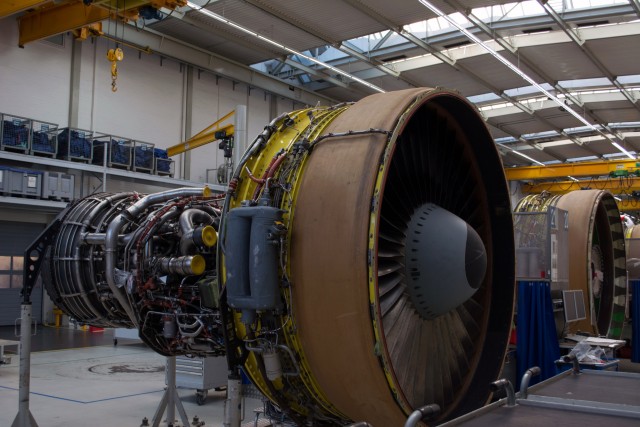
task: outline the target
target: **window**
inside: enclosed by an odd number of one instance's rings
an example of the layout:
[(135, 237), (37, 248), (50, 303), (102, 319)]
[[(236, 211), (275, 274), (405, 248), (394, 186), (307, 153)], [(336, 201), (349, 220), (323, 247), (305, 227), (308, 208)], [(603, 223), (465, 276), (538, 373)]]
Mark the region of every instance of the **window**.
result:
[(17, 288), (22, 288), (23, 280), (23, 256), (0, 256), (0, 289)]

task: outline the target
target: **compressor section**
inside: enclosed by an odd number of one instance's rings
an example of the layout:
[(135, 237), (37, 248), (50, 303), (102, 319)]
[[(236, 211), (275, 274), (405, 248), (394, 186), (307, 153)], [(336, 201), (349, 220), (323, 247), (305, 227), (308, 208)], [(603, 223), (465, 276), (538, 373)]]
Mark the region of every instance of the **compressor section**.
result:
[(456, 93), (429, 89), (414, 89), (370, 96), (356, 103), (299, 110), (277, 118), (250, 147), (232, 178), (221, 220), (219, 277), (228, 306), (223, 313), (230, 334), (228, 356), (273, 403), (280, 416), (298, 425), (338, 425), (364, 420), (374, 425), (401, 426), (414, 409), (436, 402), (442, 410), (440, 421), (481, 407), (490, 397), (488, 384), (498, 377), (506, 348), (512, 315), (515, 277), (513, 231), (509, 195), (500, 159), (489, 133), (474, 108)]

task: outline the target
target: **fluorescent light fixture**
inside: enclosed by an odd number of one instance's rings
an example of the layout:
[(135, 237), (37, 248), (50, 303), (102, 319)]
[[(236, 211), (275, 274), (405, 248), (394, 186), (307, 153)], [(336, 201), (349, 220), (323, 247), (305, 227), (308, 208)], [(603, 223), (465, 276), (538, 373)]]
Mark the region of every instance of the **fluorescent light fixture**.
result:
[(426, 0), (417, 0), (424, 6), (456, 28), (468, 38), (485, 49), (488, 53), (501, 62), (519, 76), (535, 87), (546, 96), (573, 116), (582, 123), (594, 131), (605, 136), (614, 146), (631, 158), (634, 159), (629, 153), (608, 137), (599, 129), (581, 116), (571, 108), (565, 105), (563, 101), (548, 91), (492, 48), (458, 23), (453, 18), (446, 14)]
[(541, 166), (545, 166), (544, 164), (538, 161), (519, 151), (513, 150), (512, 149), (512, 153), (516, 154), (532, 162)]
[(622, 201), (622, 199), (616, 196), (614, 196), (614, 199), (620, 202)]
[(631, 159), (635, 159), (635, 157), (629, 153), (629, 152), (616, 142), (612, 140), (612, 144), (619, 150), (626, 155)]
[(278, 48), (308, 60), (322, 67), (344, 76), (365, 86), (378, 92), (384, 93), (386, 91), (375, 85), (333, 66), (297, 51), (271, 39), (259, 34), (256, 32), (223, 17), (190, 1), (187, 1), (187, 5), (192, 9), (207, 16), (232, 27)]
[(579, 182), (579, 180), (574, 177), (570, 176), (568, 176), (569, 179), (575, 182)]
[(568, 139), (563, 139), (561, 140), (551, 141), (547, 142), (539, 143), (541, 146), (545, 148), (557, 146), (568, 145), (573, 144), (574, 142)]

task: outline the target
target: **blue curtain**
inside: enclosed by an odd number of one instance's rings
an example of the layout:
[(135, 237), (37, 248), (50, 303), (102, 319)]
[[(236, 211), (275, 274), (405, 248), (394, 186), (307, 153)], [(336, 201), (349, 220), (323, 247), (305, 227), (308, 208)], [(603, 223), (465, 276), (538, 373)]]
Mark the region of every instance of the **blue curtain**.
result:
[(526, 370), (534, 366), (540, 367), (542, 374), (532, 379), (531, 384), (537, 383), (558, 374), (555, 362), (560, 356), (560, 350), (556, 332), (550, 288), (550, 283), (542, 281), (518, 281), (517, 319), (517, 362), (518, 382)]
[(632, 331), (631, 344), (632, 348), (631, 361), (635, 363), (640, 363), (640, 280), (630, 280), (631, 290), (631, 298), (632, 302), (631, 306), (632, 326)]

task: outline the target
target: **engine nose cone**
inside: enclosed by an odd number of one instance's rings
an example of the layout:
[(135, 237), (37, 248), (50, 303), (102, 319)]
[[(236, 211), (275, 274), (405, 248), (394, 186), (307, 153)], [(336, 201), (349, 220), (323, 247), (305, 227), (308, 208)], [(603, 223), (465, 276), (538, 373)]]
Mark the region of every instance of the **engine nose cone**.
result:
[(408, 291), (418, 313), (425, 319), (432, 319), (450, 311), (466, 301), (474, 294), (484, 279), (487, 266), (487, 259), (484, 245), (478, 233), (463, 220), (450, 212), (432, 203), (427, 203), (415, 210), (409, 222), (407, 230), (405, 260), (405, 274)]

